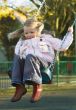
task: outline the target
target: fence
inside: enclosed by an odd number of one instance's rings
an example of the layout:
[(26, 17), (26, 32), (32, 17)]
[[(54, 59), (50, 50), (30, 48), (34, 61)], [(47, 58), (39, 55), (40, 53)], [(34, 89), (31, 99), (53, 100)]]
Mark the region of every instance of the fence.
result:
[[(53, 79), (53, 83), (66, 82), (71, 82), (69, 81), (74, 82), (76, 81), (76, 61), (70, 61), (72, 62), (64, 61), (60, 61), (58, 66), (57, 63), (56, 63), (54, 71), (54, 74), (53, 77), (54, 75)], [(10, 61), (6, 62), (0, 62), (0, 88), (6, 88), (11, 86), (11, 82), (9, 78), (7, 73), (12, 64), (12, 62)], [(68, 66), (67, 66), (70, 62), (72, 66), (73, 67), (68, 68)], [(59, 67), (59, 71), (58, 69)]]

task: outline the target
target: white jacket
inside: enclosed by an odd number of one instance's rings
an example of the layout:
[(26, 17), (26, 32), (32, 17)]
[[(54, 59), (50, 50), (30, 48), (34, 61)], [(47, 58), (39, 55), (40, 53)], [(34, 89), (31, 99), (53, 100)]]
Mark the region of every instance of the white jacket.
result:
[(26, 40), (19, 39), (18, 43), (16, 45), (15, 50), (15, 54), (20, 56), (20, 58), (24, 58), (25, 59), (28, 54), (31, 54), (38, 57), (43, 59), (49, 62), (50, 62), (54, 59), (55, 55), (54, 50), (60, 51), (64, 51), (67, 50), (72, 43), (73, 41), (73, 34), (69, 32), (64, 36), (63, 40), (57, 39), (59, 38), (54, 38), (54, 37), (48, 34), (43, 34), (39, 37), (34, 38)]

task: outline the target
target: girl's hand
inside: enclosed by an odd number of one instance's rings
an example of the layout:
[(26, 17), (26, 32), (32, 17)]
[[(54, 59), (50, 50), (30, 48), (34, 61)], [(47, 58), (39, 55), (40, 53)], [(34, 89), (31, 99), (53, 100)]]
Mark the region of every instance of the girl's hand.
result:
[(73, 26), (72, 26), (68, 28), (68, 32), (74, 33), (73, 32)]

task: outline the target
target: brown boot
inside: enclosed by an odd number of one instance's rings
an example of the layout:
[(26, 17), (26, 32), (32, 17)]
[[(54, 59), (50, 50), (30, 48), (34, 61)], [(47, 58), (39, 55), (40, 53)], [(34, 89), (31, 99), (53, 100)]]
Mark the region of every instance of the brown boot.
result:
[(34, 84), (33, 87), (33, 92), (31, 100), (32, 103), (34, 103), (40, 100), (42, 91), (42, 85), (40, 84)]
[(15, 102), (20, 100), (21, 99), (23, 95), (27, 93), (27, 89), (22, 85), (16, 85), (16, 90), (14, 95), (11, 100), (11, 102)]

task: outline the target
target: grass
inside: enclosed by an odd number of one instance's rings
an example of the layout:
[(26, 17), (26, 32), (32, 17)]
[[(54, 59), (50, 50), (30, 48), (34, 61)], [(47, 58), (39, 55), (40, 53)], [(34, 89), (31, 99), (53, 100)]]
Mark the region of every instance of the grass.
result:
[[(61, 84), (57, 86), (57, 84), (46, 84), (48, 85), (43, 85), (43, 93), (46, 94), (47, 92), (50, 93), (55, 92), (53, 93), (58, 92), (62, 92), (66, 91), (67, 92), (71, 91), (76, 90), (76, 84)], [(10, 96), (15, 92), (15, 88), (9, 87), (11, 88), (0, 89), (0, 98), (6, 98)], [(32, 86), (30, 84), (29, 89), (27, 85), (28, 94), (29, 93), (33, 92), (32, 91)]]

